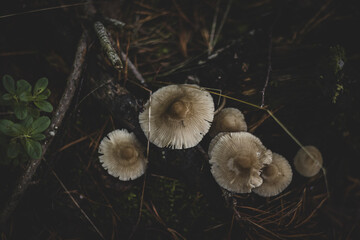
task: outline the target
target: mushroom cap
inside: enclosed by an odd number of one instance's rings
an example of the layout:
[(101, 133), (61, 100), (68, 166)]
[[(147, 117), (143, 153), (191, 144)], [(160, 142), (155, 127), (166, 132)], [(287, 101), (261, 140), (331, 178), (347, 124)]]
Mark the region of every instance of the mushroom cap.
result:
[[(145, 105), (145, 110), (139, 116), (139, 120), (141, 127), (149, 141), (159, 147), (169, 147), (177, 149), (189, 148), (197, 145), (208, 131), (214, 116), (214, 105), (212, 97), (208, 92), (201, 90), (199, 86), (183, 84), (181, 85), (171, 85), (163, 87), (153, 93), (151, 99)], [(149, 110), (152, 116), (149, 117)], [(150, 138), (148, 135), (150, 130)]]
[(265, 166), (262, 170), (261, 176), (263, 179), (263, 184), (258, 187), (253, 189), (253, 192), (261, 196), (266, 197), (275, 196), (282, 192), (290, 183), (293, 175), (291, 167), (288, 161), (284, 157), (276, 153), (272, 153), (272, 162), (268, 165)]
[(212, 137), (216, 136), (219, 132), (234, 132), (247, 131), (247, 124), (246, 124), (244, 116), (241, 111), (235, 108), (224, 108), (216, 115), (215, 115), (213, 123), (209, 131), (209, 135)]
[(98, 156), (100, 161), (105, 170), (111, 175), (118, 178), (123, 181), (133, 180), (141, 176), (145, 171), (148, 160), (143, 156), (144, 149), (133, 133), (129, 133), (127, 130), (123, 129), (124, 130), (116, 130), (109, 133), (100, 143), (98, 152), (103, 155)]
[(208, 154), (211, 159), (211, 153), (214, 147), (220, 138), (225, 135), (229, 133), (226, 132), (221, 132), (217, 134), (210, 142), (208, 150)]
[(296, 170), (302, 175), (306, 177), (311, 177), (316, 175), (320, 170), (322, 168), (323, 160), (321, 152), (314, 146), (304, 146), (305, 149), (311, 154), (313, 158), (312, 158), (307, 154), (305, 150), (301, 148), (299, 150), (294, 158), (294, 165)]
[(272, 155), (271, 151), (266, 149), (258, 138), (247, 132), (231, 132), (233, 133), (228, 133), (220, 137), (220, 138), (214, 146), (211, 152), (210, 165), (211, 163), (211, 172), (218, 184), (222, 187), (230, 191), (240, 193), (249, 193), (252, 189), (261, 185), (264, 180), (260, 177), (261, 169), (266, 164), (270, 164), (272, 160)]

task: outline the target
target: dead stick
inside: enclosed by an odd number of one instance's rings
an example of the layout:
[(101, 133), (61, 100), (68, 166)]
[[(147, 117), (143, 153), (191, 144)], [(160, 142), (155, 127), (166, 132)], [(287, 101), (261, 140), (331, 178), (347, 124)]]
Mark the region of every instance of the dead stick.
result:
[(270, 76), (270, 74), (272, 70), (271, 62), (272, 48), (272, 27), (271, 27), (269, 35), (269, 39), (268, 54), (268, 65), (266, 77), (264, 86), (261, 92), (262, 94), (262, 98), (261, 107), (264, 107), (265, 97), (265, 92), (269, 82)]
[(113, 47), (108, 34), (105, 27), (104, 26), (101, 22), (98, 21), (94, 23), (94, 28), (97, 36), (100, 42), (102, 48), (108, 58), (113, 66), (115, 68), (120, 71), (123, 67), (122, 63), (116, 51)]
[(125, 63), (126, 61), (130, 70), (131, 70), (135, 77), (142, 85), (147, 86), (145, 79), (143, 78), (141, 74), (137, 69), (135, 65), (128, 59), (126, 54), (121, 50), (120, 49), (120, 54), (121, 58)]
[(2, 210), (0, 214), (0, 226), (6, 223), (6, 222), (16, 208), (24, 193), (28, 187), (38, 167), (48, 148), (55, 136), (58, 128), (61, 124), (64, 117), (69, 107), (75, 92), (77, 83), (79, 82), (83, 71), (85, 58), (87, 50), (87, 34), (84, 32), (80, 38), (78, 46), (73, 65), (73, 69), (71, 73), (68, 78), (66, 87), (63, 95), (53, 116), (52, 121), (50, 126), (46, 132), (47, 139), (42, 145), (42, 154), (41, 158), (37, 159), (32, 159), (27, 166), (25, 170), (13, 192), (5, 206)]

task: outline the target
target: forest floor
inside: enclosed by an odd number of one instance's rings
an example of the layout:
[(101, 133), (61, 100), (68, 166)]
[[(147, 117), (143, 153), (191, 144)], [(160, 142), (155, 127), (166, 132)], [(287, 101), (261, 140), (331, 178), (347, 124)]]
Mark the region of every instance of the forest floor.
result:
[[(360, 98), (358, 93), (360, 89), (360, 39), (356, 26), (360, 19), (360, 8), (355, 0), (289, 1), (261, 0), (257, 1), (207, 0), (95, 1), (91, 4), (85, 1), (35, 1), (17, 0), (0, 2), (0, 78), (9, 73), (15, 80), (24, 79), (33, 84), (41, 77), (48, 77), (51, 94), (49, 100), (56, 110), (66, 87), (66, 81), (71, 73), (75, 54), (83, 31), (88, 39), (83, 71), (70, 105), (56, 135), (19, 203), (1, 228), (1, 239), (360, 239), (360, 176), (359, 172), (360, 146)], [(326, 170), (311, 178), (302, 177), (294, 170), (293, 182), (277, 197), (263, 198), (253, 194), (233, 194), (221, 189), (212, 177), (206, 152), (211, 139), (207, 134), (197, 147), (184, 150), (161, 149), (151, 144), (148, 156), (149, 164), (145, 175), (133, 181), (123, 182), (107, 174), (99, 162), (98, 146), (102, 138), (115, 129), (125, 128), (135, 133), (145, 147), (148, 143), (136, 119), (152, 92), (170, 83), (188, 83), (211, 89), (215, 103), (222, 102), (216, 92), (238, 100), (227, 99), (225, 106), (238, 108), (244, 113), (249, 132), (259, 137), (267, 148), (284, 156), (292, 164), (294, 156), (300, 147), (265, 110), (248, 105), (244, 101), (272, 111), (285, 127), (304, 145), (316, 145), (322, 153)], [(5, 162), (6, 149), (0, 147), (0, 210), (6, 204), (31, 160), (16, 162)], [(103, 22), (118, 54), (124, 53), (123, 70), (116, 69), (103, 53), (94, 29), (94, 21)], [(14, 118), (5, 105), (0, 107), (0, 119)], [(124, 27), (115, 26), (109, 19), (115, 19), (124, 23)], [(107, 93), (109, 89), (114, 92), (120, 89), (126, 91), (126, 95)], [(1, 85), (0, 94), (6, 90)], [(55, 114), (46, 113), (51, 119)]]

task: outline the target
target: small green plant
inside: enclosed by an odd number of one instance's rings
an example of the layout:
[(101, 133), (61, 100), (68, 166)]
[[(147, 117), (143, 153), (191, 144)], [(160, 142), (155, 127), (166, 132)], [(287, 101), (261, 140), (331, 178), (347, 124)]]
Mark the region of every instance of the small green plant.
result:
[(336, 79), (336, 83), (334, 89), (334, 93), (332, 99), (332, 103), (336, 103), (338, 99), (338, 98), (344, 91), (344, 86), (343, 82), (344, 78), (344, 73), (343, 69), (346, 62), (347, 61), (344, 48), (338, 45), (335, 46), (330, 48), (330, 66), (332, 67), (334, 75)]
[[(4, 75), (2, 79), (3, 86), (7, 92), (1, 95), (2, 104), (8, 112), (8, 119), (0, 119), (0, 146), (1, 144), (0, 154), (1, 154), (6, 156), (2, 163), (13, 163), (14, 165), (18, 165), (20, 161), (25, 161), (30, 158), (37, 159), (41, 157), (42, 151), (40, 141), (45, 139), (45, 135), (42, 133), (50, 126), (50, 119), (46, 116), (40, 116), (40, 111), (49, 112), (53, 112), (53, 107), (47, 100), (51, 93), (49, 89), (47, 89), (48, 81), (47, 77), (38, 79), (33, 88), (26, 80), (19, 80), (15, 82), (13, 78), (8, 75)], [(6, 152), (1, 153), (2, 149)]]

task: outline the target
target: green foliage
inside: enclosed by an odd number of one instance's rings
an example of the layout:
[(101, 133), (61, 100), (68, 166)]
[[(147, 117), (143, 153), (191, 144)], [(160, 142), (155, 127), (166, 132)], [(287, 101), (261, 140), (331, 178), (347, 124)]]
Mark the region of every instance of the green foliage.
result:
[(344, 77), (344, 74), (343, 69), (345, 64), (347, 60), (345, 54), (345, 49), (342, 47), (338, 45), (335, 46), (330, 48), (330, 66), (333, 70), (333, 74), (334, 74), (336, 79), (336, 83), (332, 99), (332, 103), (336, 103), (339, 96), (343, 93), (344, 89), (343, 81)]
[(40, 158), (42, 154), (42, 150), (40, 142), (45, 139), (45, 135), (42, 133), (49, 127), (51, 120), (46, 116), (40, 116), (40, 111), (49, 112), (53, 112), (53, 107), (47, 100), (51, 93), (49, 89), (47, 89), (48, 83), (48, 78), (40, 78), (33, 87), (26, 80), (19, 80), (15, 82), (13, 78), (8, 75), (4, 75), (2, 81), (4, 88), (7, 92), (1, 95), (2, 100), (1, 102), (11, 114), (7, 119), (0, 119), (0, 136), (2, 140), (0, 143), (1, 147), (0, 152), (6, 158), (2, 158), (1, 163), (5, 164), (10, 163), (16, 165), (31, 158), (36, 159)]

